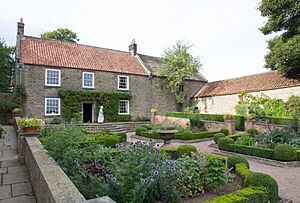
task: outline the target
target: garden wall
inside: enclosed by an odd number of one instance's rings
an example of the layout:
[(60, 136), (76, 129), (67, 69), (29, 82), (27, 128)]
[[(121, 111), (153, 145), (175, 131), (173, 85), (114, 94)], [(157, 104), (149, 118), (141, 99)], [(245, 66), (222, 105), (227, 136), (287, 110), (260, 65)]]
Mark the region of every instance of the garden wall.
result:
[(152, 117), (154, 116), (155, 117), (151, 119), (151, 124), (155, 124), (154, 125), (166, 122), (171, 123), (176, 123), (180, 125), (181, 127), (185, 128), (189, 126), (190, 124), (190, 120), (186, 118), (167, 117), (167, 116), (153, 114)]
[(260, 124), (256, 123), (253, 121), (245, 121), (245, 132), (248, 129), (253, 128), (257, 129), (260, 132), (270, 132), (268, 131), (277, 129), (280, 130), (286, 128), (284, 127), (288, 127), (286, 125), (282, 125), (268, 124)]

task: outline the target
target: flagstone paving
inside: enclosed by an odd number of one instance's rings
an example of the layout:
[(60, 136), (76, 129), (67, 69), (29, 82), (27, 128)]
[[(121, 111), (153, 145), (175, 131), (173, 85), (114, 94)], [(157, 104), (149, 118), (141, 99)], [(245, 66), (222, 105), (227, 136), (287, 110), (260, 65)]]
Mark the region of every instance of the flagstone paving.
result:
[(33, 193), (32, 188), (25, 165), (21, 165), (18, 160), (17, 147), (17, 140), (15, 131), (12, 126), (4, 126), (6, 133), (3, 138), (0, 138), (0, 203), (35, 203), (36, 201)]

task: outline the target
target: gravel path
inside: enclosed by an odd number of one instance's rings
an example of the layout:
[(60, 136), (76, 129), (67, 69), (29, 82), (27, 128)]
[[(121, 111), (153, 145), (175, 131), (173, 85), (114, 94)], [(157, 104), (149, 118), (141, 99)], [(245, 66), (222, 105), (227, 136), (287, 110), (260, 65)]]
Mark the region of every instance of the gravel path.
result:
[[(249, 160), (251, 170), (257, 172), (262, 172), (268, 174), (274, 178), (278, 183), (279, 187), (279, 193), (280, 197), (285, 199), (289, 199), (293, 201), (293, 203), (300, 203), (300, 167), (290, 168), (285, 168), (272, 166), (256, 162), (251, 160), (250, 162)], [(199, 150), (206, 153), (213, 153), (214, 149), (208, 146), (214, 142), (212, 141), (207, 141), (205, 142), (194, 143), (191, 145), (193, 145)], [(172, 143), (167, 146), (168, 147), (177, 147), (183, 144), (184, 143)], [(132, 139), (131, 141), (137, 141)]]

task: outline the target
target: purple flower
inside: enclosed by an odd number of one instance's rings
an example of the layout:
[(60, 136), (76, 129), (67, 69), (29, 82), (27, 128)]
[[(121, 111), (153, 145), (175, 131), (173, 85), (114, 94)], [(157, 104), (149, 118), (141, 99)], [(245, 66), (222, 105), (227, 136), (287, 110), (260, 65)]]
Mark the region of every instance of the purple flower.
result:
[(171, 166), (172, 161), (170, 160), (167, 162), (169, 166), (170, 164)]
[(145, 179), (141, 179), (141, 182), (142, 184), (146, 182), (146, 180)]
[(158, 171), (154, 171), (154, 174), (155, 176), (158, 175), (159, 172)]
[(143, 176), (143, 173), (138, 174), (141, 176)]
[(114, 176), (112, 179), (113, 182), (116, 182), (116, 178)]
[(154, 182), (156, 181), (152, 178), (151, 177), (150, 182), (154, 183), (152, 182)]

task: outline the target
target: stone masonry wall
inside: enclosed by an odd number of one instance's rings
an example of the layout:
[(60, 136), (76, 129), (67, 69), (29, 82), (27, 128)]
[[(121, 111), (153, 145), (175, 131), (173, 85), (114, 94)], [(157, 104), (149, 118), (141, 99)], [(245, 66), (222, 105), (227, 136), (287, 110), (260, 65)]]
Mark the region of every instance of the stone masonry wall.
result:
[[(36, 116), (40, 118), (50, 119), (56, 116), (44, 116), (45, 98), (48, 97), (58, 98), (58, 92), (61, 88), (77, 90), (84, 89), (82, 86), (82, 72), (89, 72), (90, 71), (69, 68), (52, 68), (61, 70), (61, 87), (55, 87), (45, 86), (45, 69), (50, 67), (27, 65), (22, 74), (23, 77), (21, 81), (24, 83), (26, 91), (26, 103), (24, 107), (24, 114), (30, 116)], [(168, 111), (176, 111), (176, 104), (174, 95), (169, 92), (162, 78), (153, 77), (151, 82), (147, 76), (129, 75), (129, 91), (124, 91), (130, 93), (133, 97), (130, 103), (130, 114), (133, 119), (140, 118), (150, 118), (150, 109), (154, 107), (156, 108), (163, 114)], [(127, 74), (97, 71), (91, 71), (95, 73), (95, 90), (106, 92), (113, 92), (120, 91), (117, 87), (117, 79), (118, 75), (125, 75)], [(198, 90), (203, 83), (196, 81), (187, 81), (184, 88), (185, 94), (190, 96), (197, 90)], [(97, 117), (97, 109), (95, 109), (95, 117)]]

